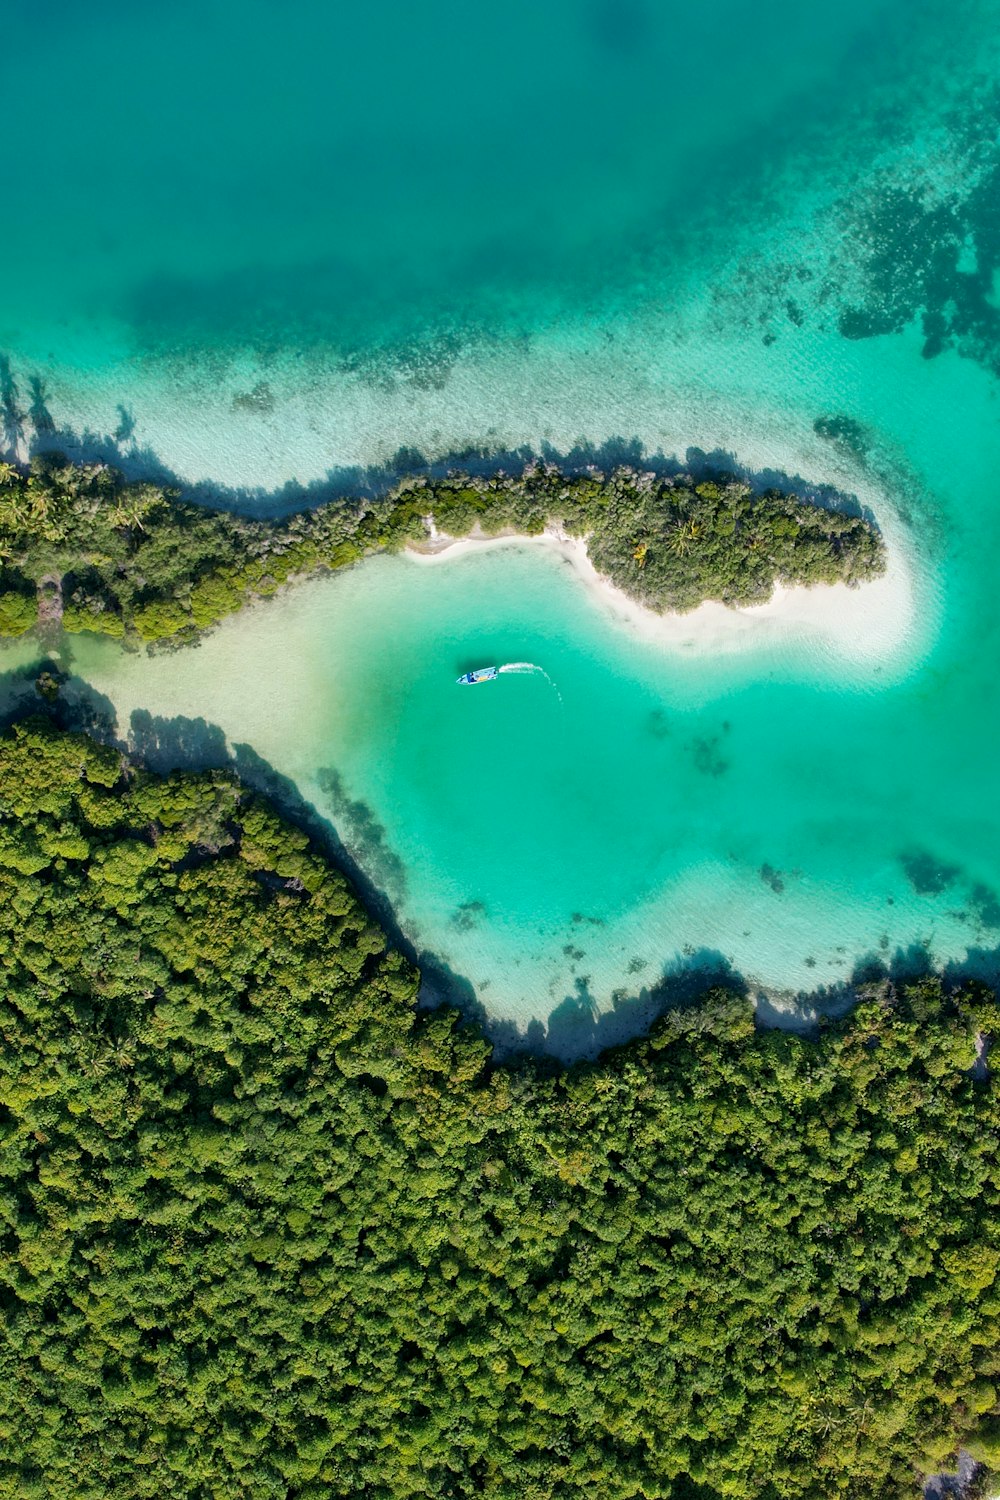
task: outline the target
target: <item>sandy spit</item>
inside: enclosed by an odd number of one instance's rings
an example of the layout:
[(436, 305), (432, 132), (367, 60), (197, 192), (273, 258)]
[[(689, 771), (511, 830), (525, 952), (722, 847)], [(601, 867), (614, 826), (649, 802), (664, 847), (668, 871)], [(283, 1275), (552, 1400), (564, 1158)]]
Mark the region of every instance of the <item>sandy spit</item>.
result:
[(550, 527), (541, 535), (527, 536), (509, 533), (454, 538), (435, 531), (426, 542), (407, 549), (406, 555), (421, 566), (434, 566), (482, 551), (513, 546), (539, 546), (553, 550), (569, 564), (595, 604), (615, 624), (669, 650), (695, 655), (745, 651), (809, 640), (810, 646), (842, 663), (882, 666), (912, 657), (916, 620), (913, 571), (899, 535), (883, 532), (887, 553), (887, 570), (881, 578), (859, 585), (777, 586), (768, 603), (736, 609), (717, 602), (705, 602), (692, 612), (659, 614), (634, 601), (594, 568), (584, 540)]

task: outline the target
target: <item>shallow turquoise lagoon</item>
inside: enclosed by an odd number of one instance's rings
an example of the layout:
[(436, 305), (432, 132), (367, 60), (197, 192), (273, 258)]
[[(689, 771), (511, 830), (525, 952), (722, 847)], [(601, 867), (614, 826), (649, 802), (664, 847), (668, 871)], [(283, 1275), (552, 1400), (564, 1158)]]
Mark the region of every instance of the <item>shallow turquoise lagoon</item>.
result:
[[(315, 581), (224, 625), (196, 650), (146, 659), (86, 637), (66, 642), (66, 666), (114, 709), (119, 724), (156, 764), (248, 762), (290, 778), (390, 904), (413, 948), (471, 986), (493, 1020), (549, 1025), (555, 1045), (571, 1050), (592, 1041), (594, 1016), (628, 1000), (618, 1024), (638, 1025), (649, 988), (663, 976), (734, 971), (781, 1009), (803, 992), (844, 984), (863, 960), (892, 965), (919, 946), (943, 963), (995, 946), (1000, 929), (997, 779), (993, 744), (972, 729), (989, 676), (925, 670), (911, 661), (912, 638), (845, 658), (812, 626), (779, 628), (764, 636), (707, 638), (699, 618), (668, 647), (644, 638), (586, 589), (569, 563), (543, 547), (515, 543), (430, 566), (405, 558), (376, 559), (346, 575)], [(492, 662), (534, 663), (545, 671), (512, 673), (471, 690), (455, 683), (459, 672)], [(844, 594), (862, 619), (865, 596)]]
[[(416, 947), (462, 978), (494, 1018), (551, 1022), (552, 1045), (582, 1046), (592, 1013), (694, 963), (733, 968), (778, 1004), (914, 950), (993, 973), (1000, 934), (997, 567), (1000, 556), (1000, 105), (996, 0), (849, 0), (836, 7), (715, 0), (698, 7), (645, 0), (556, 0), (491, 7), (287, 4), (226, 0), (148, 8), (15, 2), (6, 16), (8, 150), (17, 198), (0, 252), (0, 411), (9, 452), (56, 446), (178, 481), (197, 497), (252, 508), (287, 508), (475, 449), (512, 465), (526, 448), (604, 463), (696, 448), (727, 462), (855, 492), (884, 525), (902, 569), (880, 612), (858, 606), (845, 654), (810, 627), (646, 641), (610, 618), (558, 557), (534, 548), (485, 552), (432, 568), (385, 558), (230, 621), (197, 650), (151, 661), (77, 639), (71, 662), (147, 748), (181, 716), (185, 754), (250, 746), (333, 825)], [(458, 670), (494, 660), (531, 660), (546, 668), (468, 692), (453, 686)]]

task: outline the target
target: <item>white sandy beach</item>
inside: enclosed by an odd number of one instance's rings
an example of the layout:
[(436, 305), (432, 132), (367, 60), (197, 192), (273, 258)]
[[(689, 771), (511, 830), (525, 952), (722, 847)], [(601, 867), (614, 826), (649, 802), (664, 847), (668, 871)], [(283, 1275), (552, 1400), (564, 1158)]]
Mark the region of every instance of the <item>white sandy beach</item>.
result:
[(838, 662), (880, 667), (903, 661), (906, 646), (912, 645), (916, 615), (912, 571), (901, 540), (892, 527), (885, 537), (888, 566), (883, 577), (855, 587), (844, 584), (797, 587), (777, 586), (767, 604), (735, 609), (717, 602), (706, 602), (691, 612), (658, 614), (631, 599), (593, 566), (584, 541), (551, 527), (538, 536), (501, 535), (454, 538), (436, 532), (424, 546), (408, 548), (406, 555), (421, 566), (433, 566), (486, 550), (512, 546), (540, 546), (552, 549), (570, 566), (599, 609), (615, 623), (664, 648), (688, 654), (712, 654), (742, 651), (808, 639), (814, 648), (834, 656)]

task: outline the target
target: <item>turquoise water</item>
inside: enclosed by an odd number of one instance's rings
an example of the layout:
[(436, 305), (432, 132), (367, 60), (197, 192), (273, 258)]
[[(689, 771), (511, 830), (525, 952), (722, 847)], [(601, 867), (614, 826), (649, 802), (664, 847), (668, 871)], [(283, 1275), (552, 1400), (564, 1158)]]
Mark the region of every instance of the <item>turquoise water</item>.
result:
[[(843, 655), (815, 626), (790, 626), (759, 634), (705, 634), (701, 620), (681, 625), (671, 646), (644, 638), (584, 587), (574, 569), (547, 547), (505, 544), (430, 566), (404, 558), (382, 558), (341, 577), (315, 581), (224, 625), (196, 651), (145, 659), (88, 638), (68, 641), (66, 666), (115, 707), (119, 724), (157, 763), (242, 761), (248, 745), (333, 825), (356, 862), (388, 900), (413, 947), (468, 982), (494, 1019), (548, 1023), (567, 1047), (590, 1038), (594, 1014), (622, 999), (639, 1000), (663, 974), (733, 970), (781, 1006), (797, 992), (842, 984), (863, 957), (888, 964), (919, 943), (945, 961), (993, 944), (999, 926), (996, 813), (981, 800), (994, 775), (992, 747), (982, 741), (977, 755), (949, 730), (984, 683), (955, 686), (912, 665), (909, 638), (868, 654)], [(544, 672), (515, 672), (475, 689), (455, 686), (458, 673), (488, 661), (544, 663)]]
[(814, 368), (812, 342), (849, 313), (853, 332), (900, 326), (927, 301), (958, 342), (991, 357), (996, 112), (994, 0), (846, 0), (836, 7), (716, 0), (697, 6), (639, 0), (519, 0), (457, 12), (448, 0), (412, 7), (388, 0), (358, 8), (294, 0), (279, 11), (264, 0), (176, 0), (167, 8), (15, 2), (5, 13), (5, 116), (12, 222), (0, 245), (0, 339), (15, 386), (4, 385), (7, 437), (21, 446), (76, 437), (135, 468), (163, 468), (190, 483), (217, 481), (252, 501), (414, 448), (429, 458), (468, 447), (633, 439), (669, 452), (694, 444), (735, 449), (745, 461), (800, 457), (803, 363), (821, 408), (859, 405), (835, 361)]
[(42, 350), (46, 328), (60, 356), (69, 331), (93, 362), (108, 358), (102, 339), (116, 322), (124, 348), (143, 354), (230, 348), (324, 345), (350, 361), (405, 337), (421, 342), (435, 319), (505, 337), (494, 321), (521, 306), (527, 331), (542, 305), (579, 310), (580, 291), (628, 290), (637, 259), (708, 184), (742, 182), (775, 143), (839, 117), (845, 69), (879, 78), (899, 67), (892, 50), (911, 42), (910, 8), (880, 0), (806, 9), (792, 0), (722, 0), (700, 7), (633, 0), (524, 0), (457, 11), (445, 0), (417, 7), (385, 0), (362, 7), (294, 0), (279, 11), (265, 0), (183, 0), (155, 9), (14, 1), (7, 14), (5, 111), (11, 162), (26, 176), (14, 235), (4, 237), (0, 273), (18, 291), (4, 318), (3, 338)]
[[(1000, 8), (993, 3), (665, 4), (559, 0), (456, 11), (450, 6), (219, 3), (154, 8), (16, 4), (7, 16), (5, 101), (15, 210), (0, 244), (0, 394), (8, 448), (60, 444), (249, 508), (291, 505), (390, 465), (400, 448), (433, 462), (467, 449), (684, 453), (688, 446), (858, 493), (884, 524), (899, 566), (881, 604), (840, 599), (842, 645), (809, 624), (689, 631), (653, 643), (618, 625), (553, 554), (505, 548), (431, 567), (383, 559), (230, 623), (196, 652), (150, 661), (74, 641), (73, 668), (120, 709), (207, 720), (295, 781), (388, 897), (413, 944), (465, 979), (493, 1017), (554, 1022), (567, 1047), (573, 1021), (696, 961), (731, 966), (778, 1003), (920, 946), (936, 960), (991, 968), (1000, 937), (995, 586), (1000, 348)], [(537, 661), (552, 676), (511, 676), (471, 694), (453, 688), (457, 670), (496, 659)]]

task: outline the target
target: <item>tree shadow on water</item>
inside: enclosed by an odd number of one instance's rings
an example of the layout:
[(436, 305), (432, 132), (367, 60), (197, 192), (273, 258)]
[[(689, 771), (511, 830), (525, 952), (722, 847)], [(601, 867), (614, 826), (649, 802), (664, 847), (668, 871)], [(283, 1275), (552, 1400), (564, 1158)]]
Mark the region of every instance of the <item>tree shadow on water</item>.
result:
[(742, 464), (733, 452), (720, 448), (709, 452), (690, 446), (682, 457), (649, 450), (638, 437), (612, 436), (597, 444), (581, 439), (561, 450), (548, 443), (507, 447), (480, 443), (429, 457), (413, 447), (402, 447), (382, 464), (330, 467), (324, 476), (308, 483), (291, 480), (277, 487), (227, 485), (210, 480), (184, 481), (161, 455), (140, 440), (141, 412), (121, 401), (116, 405), (117, 423), (112, 432), (76, 427), (50, 413), (42, 377), (34, 373), (28, 379), (31, 401), (28, 411), (21, 410), (18, 385), (8, 357), (0, 354), (0, 414), (3, 424), (0, 456), (16, 459), (57, 451), (78, 462), (103, 462), (118, 468), (127, 479), (147, 481), (178, 491), (185, 501), (260, 518), (280, 518), (336, 500), (371, 500), (386, 494), (406, 478), (439, 480), (458, 473), (483, 478), (498, 474), (520, 475), (526, 464), (540, 460), (573, 475), (629, 467), (667, 481), (684, 473), (697, 481), (711, 477), (740, 479), (756, 494), (772, 488), (793, 492), (815, 503), (853, 515), (864, 513), (855, 497), (778, 470), (755, 471)]
[(631, 993), (617, 991), (609, 1008), (601, 1009), (586, 977), (577, 978), (571, 991), (545, 1017), (537, 1016), (522, 1027), (513, 1021), (492, 1016), (468, 980), (455, 981), (453, 973), (428, 954), (419, 955), (427, 989), (423, 1002), (431, 1005), (448, 1001), (468, 1020), (478, 1026), (493, 1045), (495, 1061), (502, 1063), (527, 1054), (560, 1066), (593, 1059), (602, 1053), (648, 1033), (655, 1021), (669, 1009), (693, 1004), (711, 988), (724, 988), (744, 998), (748, 993), (747, 983), (719, 951), (705, 948), (671, 960), (654, 982)]
[(1000, 947), (969, 947), (964, 958), (941, 963), (926, 943), (915, 942), (904, 946), (897, 946), (891, 953), (874, 952), (864, 955), (854, 963), (849, 976), (839, 983), (783, 994), (756, 992), (755, 999), (757, 1023), (763, 1027), (792, 1030), (809, 1035), (817, 1035), (825, 1022), (835, 1022), (849, 1014), (862, 999), (875, 997), (887, 1001), (896, 988), (917, 984), (924, 980), (941, 981), (946, 994), (976, 982), (995, 992), (1000, 992)]
[(20, 408), (20, 391), (8, 357), (0, 353), (0, 421), (4, 454), (16, 455), (25, 435), (24, 423), (27, 413)]
[(47, 704), (40, 691), (39, 685), (45, 681), (43, 674), (48, 674), (54, 682), (59, 669), (58, 663), (41, 648), (34, 657), (23, 665), (0, 672), (0, 728), (6, 730), (13, 724), (33, 714), (51, 712), (51, 706)]
[(244, 783), (273, 804), (282, 817), (306, 833), (350, 882), (361, 902), (385, 931), (391, 944), (416, 965), (419, 961), (415, 946), (401, 929), (393, 902), (360, 864), (344, 841), (337, 825), (304, 797), (292, 779), (277, 770), (248, 744), (238, 742), (232, 749), (229, 765)]
[(131, 752), (149, 768), (162, 774), (181, 768), (199, 771), (231, 768), (233, 759), (223, 730), (201, 717), (191, 718), (179, 715), (168, 718), (154, 715), (147, 710), (137, 709), (131, 714), (129, 741)]
[(104, 743), (117, 743), (117, 713), (111, 700), (71, 673), (71, 655), (66, 649), (54, 654), (40, 645), (38, 651), (20, 666), (0, 672), (0, 729), (6, 730), (16, 723), (35, 716), (47, 717), (61, 730), (86, 733)]
[(55, 424), (47, 405), (47, 392), (42, 378), (37, 375), (31, 375), (28, 380), (29, 400), (28, 416), (37, 434), (47, 434), (55, 431)]
[(668, 1010), (692, 1004), (708, 990), (722, 987), (744, 998), (748, 992), (747, 983), (718, 949), (702, 948), (669, 961), (655, 981), (632, 994), (616, 991), (610, 1009), (600, 1009), (585, 978), (576, 979), (574, 993), (567, 996), (548, 1014), (542, 1050), (563, 1063), (594, 1058), (610, 1048), (620, 1046), (648, 1032), (655, 1021)]

